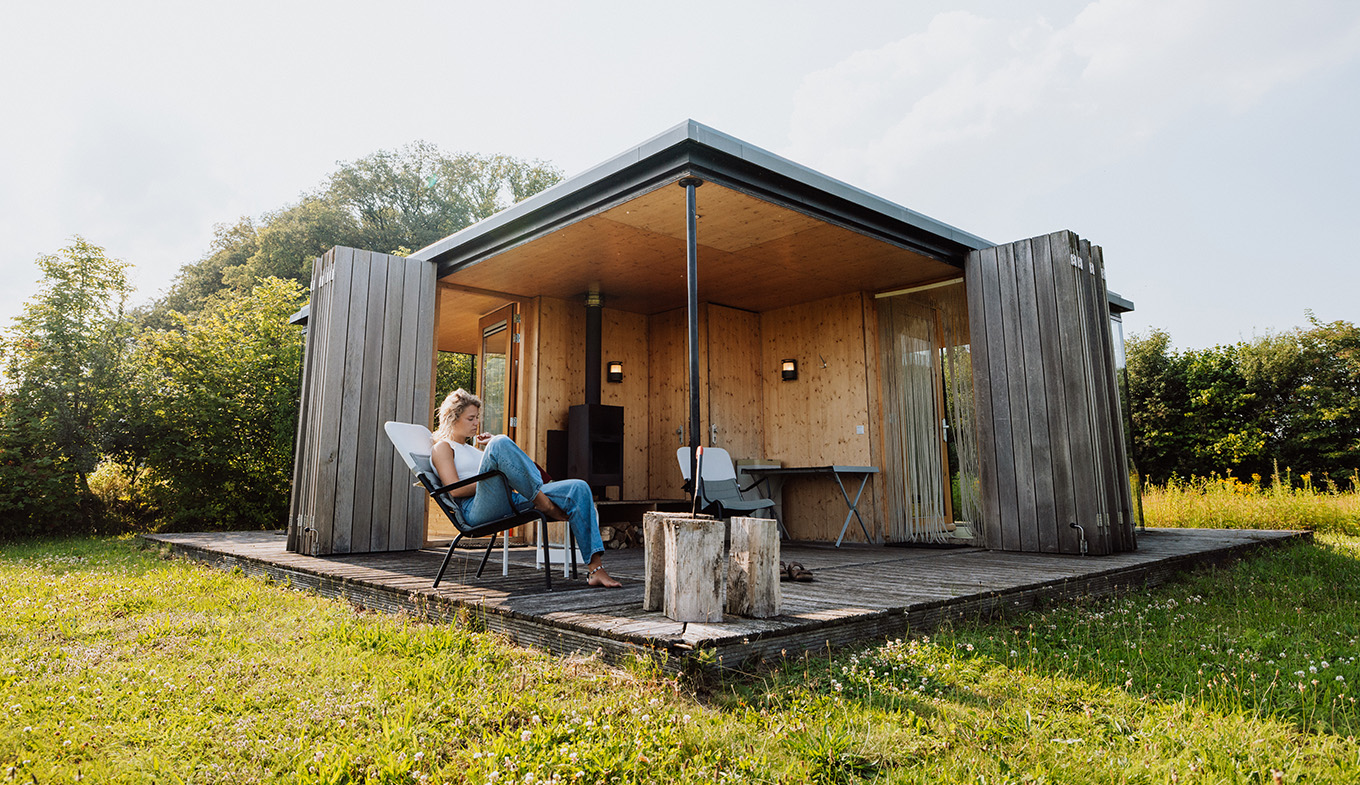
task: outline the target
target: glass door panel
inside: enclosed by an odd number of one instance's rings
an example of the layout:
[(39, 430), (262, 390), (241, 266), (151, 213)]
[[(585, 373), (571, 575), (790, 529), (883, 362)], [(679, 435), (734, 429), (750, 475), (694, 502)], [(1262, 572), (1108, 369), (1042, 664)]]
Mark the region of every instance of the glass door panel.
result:
[(518, 359), (518, 321), (516, 304), (510, 304), (480, 318), (481, 345), (478, 362), (478, 395), (483, 400), (482, 429), (491, 433), (508, 435), (514, 440), (517, 421), (515, 414), (515, 394)]

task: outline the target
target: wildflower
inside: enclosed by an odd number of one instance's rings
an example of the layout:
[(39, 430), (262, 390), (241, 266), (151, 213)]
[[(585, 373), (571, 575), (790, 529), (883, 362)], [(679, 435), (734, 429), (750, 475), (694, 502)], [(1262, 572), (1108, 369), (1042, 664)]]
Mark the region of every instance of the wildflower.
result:
[(529, 730), (524, 730), (521, 734), (521, 741), (526, 743), (530, 740), (532, 736), (532, 732)]
[(1345, 681), (1344, 676), (1340, 675), (1335, 676), (1335, 681), (1339, 682), (1343, 682)]

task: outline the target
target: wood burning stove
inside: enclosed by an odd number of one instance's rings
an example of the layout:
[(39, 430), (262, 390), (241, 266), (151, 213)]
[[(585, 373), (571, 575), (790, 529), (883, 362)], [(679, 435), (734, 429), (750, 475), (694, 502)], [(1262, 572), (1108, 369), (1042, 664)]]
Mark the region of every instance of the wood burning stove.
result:
[(622, 484), (623, 464), (623, 407), (600, 404), (602, 365), (602, 298), (596, 289), (586, 297), (585, 386), (585, 403), (569, 407), (567, 439), (567, 476), (586, 481), (597, 496), (603, 495), (605, 486)]

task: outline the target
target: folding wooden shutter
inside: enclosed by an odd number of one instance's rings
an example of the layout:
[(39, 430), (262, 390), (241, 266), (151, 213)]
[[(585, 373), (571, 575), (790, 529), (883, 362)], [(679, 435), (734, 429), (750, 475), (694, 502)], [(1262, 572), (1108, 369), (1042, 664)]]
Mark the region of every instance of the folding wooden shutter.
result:
[(1083, 536), (1090, 554), (1104, 554), (1135, 549), (1130, 498), (1101, 250), (1065, 231), (969, 253), (966, 270), (977, 413), (984, 542), (991, 549), (1033, 552), (1081, 553)]
[(382, 430), (388, 419), (430, 425), (434, 366), (435, 265), (425, 262), (337, 246), (314, 264), (289, 523), (288, 550), (316, 555), (416, 549), (424, 544), (425, 501)]

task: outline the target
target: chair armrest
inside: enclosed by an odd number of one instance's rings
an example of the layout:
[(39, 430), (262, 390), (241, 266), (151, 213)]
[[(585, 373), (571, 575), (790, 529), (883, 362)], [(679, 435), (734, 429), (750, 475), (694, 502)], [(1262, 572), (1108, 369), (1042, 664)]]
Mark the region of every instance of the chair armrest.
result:
[(483, 472), (447, 485), (430, 490), (430, 495), (434, 496), (494, 477), (501, 477), (507, 503), (513, 511), (515, 507), (513, 502), (512, 489), (509, 484), (508, 480), (502, 472), (497, 470)]

